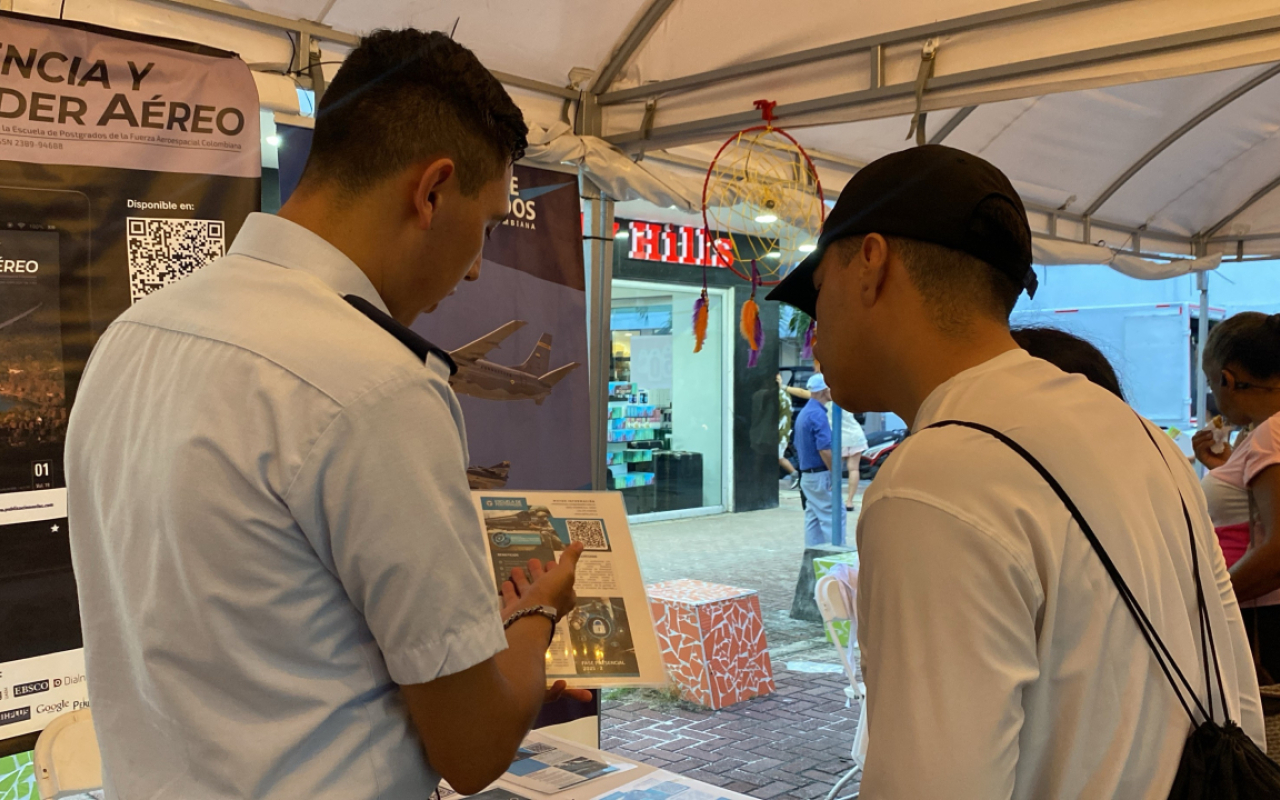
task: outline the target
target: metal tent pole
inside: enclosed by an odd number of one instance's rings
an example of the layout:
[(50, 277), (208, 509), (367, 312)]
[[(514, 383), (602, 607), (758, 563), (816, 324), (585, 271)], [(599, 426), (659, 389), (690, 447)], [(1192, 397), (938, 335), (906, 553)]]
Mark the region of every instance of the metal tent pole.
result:
[(1197, 285), (1200, 295), (1200, 306), (1198, 326), (1198, 339), (1196, 360), (1192, 367), (1192, 374), (1197, 377), (1196, 406), (1197, 420), (1199, 427), (1204, 428), (1207, 423), (1207, 399), (1208, 387), (1206, 379), (1202, 373), (1204, 356), (1209, 330), (1209, 302), (1208, 293), (1209, 273), (1201, 270), (1197, 275)]
[(845, 534), (842, 522), (843, 501), (842, 484), (842, 409), (832, 400), (832, 464), (831, 477), (832, 521), (832, 545), (843, 546), (845, 542)]
[(584, 213), (583, 248), (586, 277), (589, 368), (588, 377), (590, 392), (591, 462), (592, 489), (607, 490), (607, 401), (610, 359), (611, 326), (610, 319), (614, 232), (614, 201), (603, 195), (586, 174), (580, 172), (580, 187)]

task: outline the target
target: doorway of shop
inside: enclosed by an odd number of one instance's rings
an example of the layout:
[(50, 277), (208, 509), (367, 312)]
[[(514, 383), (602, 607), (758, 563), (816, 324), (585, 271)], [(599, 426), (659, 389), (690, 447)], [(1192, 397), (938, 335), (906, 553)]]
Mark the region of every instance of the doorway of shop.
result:
[(701, 287), (642, 281), (613, 281), (612, 290), (607, 459), (610, 489), (622, 491), (633, 523), (720, 513), (732, 510), (733, 351), (732, 296), (726, 288), (710, 288), (707, 336), (700, 352), (694, 353), (693, 311)]

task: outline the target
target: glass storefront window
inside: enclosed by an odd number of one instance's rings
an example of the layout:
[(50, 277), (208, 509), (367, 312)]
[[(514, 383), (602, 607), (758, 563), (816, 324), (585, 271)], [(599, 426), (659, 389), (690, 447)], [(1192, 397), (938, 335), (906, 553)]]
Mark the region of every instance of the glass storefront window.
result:
[(727, 339), (733, 332), (726, 319), (727, 291), (711, 289), (706, 343), (696, 355), (691, 319), (700, 290), (688, 286), (634, 281), (615, 281), (612, 288), (608, 461), (609, 488), (622, 491), (630, 514), (672, 516), (725, 511), (730, 507), (731, 462), (726, 445), (731, 441), (725, 427), (733, 422), (726, 365), (733, 361), (726, 353)]

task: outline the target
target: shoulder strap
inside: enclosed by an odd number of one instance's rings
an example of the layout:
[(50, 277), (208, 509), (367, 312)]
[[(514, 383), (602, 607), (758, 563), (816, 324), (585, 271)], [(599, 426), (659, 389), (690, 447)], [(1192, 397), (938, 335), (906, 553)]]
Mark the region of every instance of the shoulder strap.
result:
[(349, 293), (343, 299), (406, 346), (419, 358), (425, 361), (428, 355), (435, 355), (445, 363), (451, 376), (457, 373), (458, 367), (450, 355), (408, 327), (403, 325), (364, 298)]
[[(1063, 503), (1097, 554), (1184, 709), (1195, 727), (1197, 723), (1191, 702), (1205, 720), (1213, 720), (1213, 698), (1211, 690), (1207, 710), (1168, 650), (1107, 552), (1074, 502), (1053, 475), (1027, 450), (1003, 433), (982, 424), (955, 420), (946, 420), (929, 425), (925, 429), (948, 427), (964, 427), (992, 436), (1023, 458), (1048, 484)], [(1224, 713), (1228, 720), (1225, 690), (1222, 685), (1211, 627), (1207, 627), (1208, 616), (1198, 569), (1198, 551), (1188, 507), (1179, 489), (1178, 493), (1181, 502), (1190, 540), (1194, 578), (1196, 582), (1198, 614), (1201, 630), (1201, 647), (1208, 632), (1209, 648), (1205, 658), (1212, 657), (1217, 675)], [(1150, 432), (1143, 422), (1143, 427), (1150, 438)], [(1152, 443), (1159, 451), (1159, 446), (1152, 437)]]

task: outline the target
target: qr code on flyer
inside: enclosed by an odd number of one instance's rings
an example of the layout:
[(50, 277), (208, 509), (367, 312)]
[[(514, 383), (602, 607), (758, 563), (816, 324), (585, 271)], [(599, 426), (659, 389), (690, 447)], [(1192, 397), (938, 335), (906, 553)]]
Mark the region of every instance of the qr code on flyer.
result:
[(220, 220), (203, 220), (129, 217), (127, 221), (127, 243), (131, 298), (132, 303), (190, 274), (223, 255), (225, 250), (225, 223)]
[(586, 550), (597, 550), (606, 551), (611, 549), (601, 520), (569, 519), (565, 521), (571, 543), (581, 542)]

